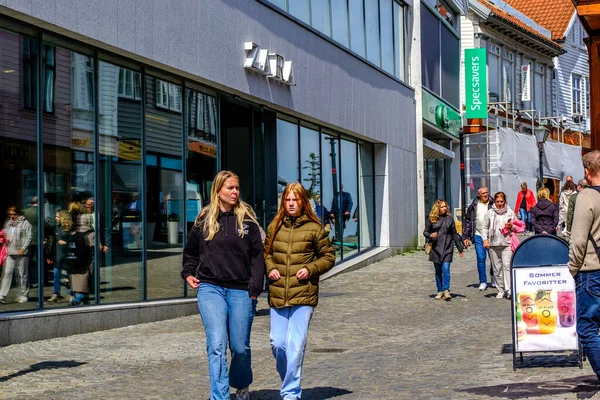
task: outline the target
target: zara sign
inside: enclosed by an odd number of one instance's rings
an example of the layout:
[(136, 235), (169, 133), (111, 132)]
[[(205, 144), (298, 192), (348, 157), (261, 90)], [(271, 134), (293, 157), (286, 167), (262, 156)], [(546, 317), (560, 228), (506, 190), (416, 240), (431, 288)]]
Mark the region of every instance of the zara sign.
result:
[(244, 48), (246, 52), (246, 56), (244, 64), (244, 68), (253, 70), (265, 75), (269, 78), (290, 86), (295, 86), (292, 67), (292, 61), (287, 61), (279, 54), (271, 52), (267, 49), (263, 49), (257, 44), (253, 42), (244, 42)]

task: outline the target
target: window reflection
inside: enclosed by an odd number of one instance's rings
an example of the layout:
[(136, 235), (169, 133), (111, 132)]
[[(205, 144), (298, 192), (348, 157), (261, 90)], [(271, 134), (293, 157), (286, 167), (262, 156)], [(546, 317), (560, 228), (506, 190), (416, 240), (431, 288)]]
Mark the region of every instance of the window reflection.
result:
[(146, 186), (147, 200), (146, 205), (147, 291), (148, 299), (175, 297), (182, 296), (183, 287), (179, 274), (181, 263), (185, 222), (183, 213), (184, 193), (183, 167), (182, 158), (183, 144), (182, 89), (180, 85), (150, 76), (146, 76), (146, 101), (145, 105), (146, 119)]
[[(185, 216), (181, 215), (180, 221), (184, 221), (183, 225), (186, 236), (193, 226), (194, 222), (202, 207), (209, 202), (213, 178), (217, 171), (217, 122), (219, 117), (217, 113), (217, 99), (215, 95), (187, 88), (185, 94), (186, 114), (187, 118), (186, 125), (187, 156), (186, 161), (185, 194), (185, 201), (186, 209)], [(187, 290), (187, 296), (195, 296), (195, 291)]]
[(341, 142), (341, 158), (340, 158), (342, 182), (340, 188), (340, 195), (336, 203), (334, 199), (335, 206), (340, 208), (339, 213), (335, 213), (335, 209), (332, 204), (332, 211), (341, 218), (343, 222), (341, 227), (342, 231), (342, 245), (344, 258), (357, 253), (359, 249), (359, 230), (358, 232), (360, 213), (359, 215), (358, 190), (357, 161), (357, 145), (355, 142), (343, 139)]
[(374, 206), (374, 175), (373, 152), (373, 145), (368, 143), (360, 143), (359, 148), (359, 183), (358, 212), (356, 215), (358, 218), (359, 240), (361, 250), (369, 248), (375, 244), (375, 228), (374, 223), (375, 219)]
[(99, 65), (99, 138), (99, 174), (100, 192), (97, 203), (101, 220), (104, 226), (110, 227), (112, 245), (105, 256), (105, 262), (100, 271), (100, 303), (141, 300), (142, 296), (141, 284), (142, 274), (143, 229), (142, 180), (142, 126), (141, 75), (137, 72), (101, 61)]
[(330, 134), (322, 134), (321, 139), (321, 152), (322, 174), (321, 185), (322, 183), (322, 195), (321, 197), (322, 203), (329, 211), (329, 221), (331, 228), (330, 237), (336, 251), (336, 258), (338, 261), (341, 257), (340, 247), (343, 228), (342, 218), (340, 212), (345, 208), (341, 208), (336, 204), (339, 204), (340, 184), (338, 171), (340, 170), (339, 165), (339, 141), (338, 137)]
[(299, 164), (298, 157), (298, 125), (278, 118), (277, 123), (277, 155), (278, 175), (277, 179), (278, 189), (278, 205), (281, 200), (281, 196), (286, 185), (293, 182), (297, 182), (300, 176), (298, 168)]
[(332, 18), (332, 38), (341, 44), (346, 47), (349, 47), (349, 40), (348, 13), (348, 4), (347, 0), (331, 0)]
[[(44, 213), (45, 217), (44, 258), (45, 283), (44, 294), (47, 307), (95, 303), (95, 282), (94, 277), (96, 270), (95, 254), (98, 250), (95, 246), (95, 239), (97, 235), (101, 244), (100, 255), (104, 246), (111, 247), (107, 228), (96, 217), (94, 151), (95, 147), (94, 124), (93, 60), (88, 56), (52, 46), (52, 51), (56, 56), (55, 72), (61, 84), (56, 89), (56, 104), (55, 113), (44, 118), (43, 130), (44, 156)], [(85, 241), (74, 243), (82, 258), (77, 263), (70, 259), (71, 251), (70, 245), (79, 233)], [(85, 245), (85, 251), (77, 247)], [(47, 50), (51, 47), (44, 45)]]
[[(38, 169), (37, 162), (36, 111), (23, 106), (29, 101), (33, 108), (36, 104), (35, 89), (31, 87), (32, 81), (28, 77), (35, 77), (37, 73), (37, 65), (35, 56), (36, 41), (28, 37), (7, 31), (0, 31), (0, 75), (0, 143), (0, 172), (3, 187), (7, 188), (0, 197), (1, 227), (11, 234), (11, 216), (18, 220), (21, 215), (20, 222), (13, 223), (28, 227), (29, 234), (19, 235), (20, 239), (32, 238), (24, 253), (6, 260), (3, 269), (3, 278), (0, 287), (0, 296), (7, 305), (2, 306), (3, 310), (21, 310), (36, 308), (38, 280), (37, 254), (38, 246), (37, 235), (38, 229), (37, 218), (40, 202), (38, 201), (37, 182)], [(33, 51), (29, 63), (24, 63), (18, 53), (25, 55), (29, 51)], [(30, 91), (20, 89), (26, 89), (25, 84), (29, 85)], [(9, 210), (9, 206), (17, 209)]]

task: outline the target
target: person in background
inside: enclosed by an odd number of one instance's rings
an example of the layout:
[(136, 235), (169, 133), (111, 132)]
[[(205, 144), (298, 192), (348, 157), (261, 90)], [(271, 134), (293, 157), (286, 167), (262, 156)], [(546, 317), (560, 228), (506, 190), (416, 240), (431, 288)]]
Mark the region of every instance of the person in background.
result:
[(516, 231), (513, 222), (517, 217), (513, 211), (506, 203), (506, 195), (502, 192), (497, 192), (494, 196), (494, 205), (486, 214), (483, 225), (482, 236), (485, 248), (489, 250), (489, 254), (498, 290), (497, 298), (511, 298), (510, 275), (510, 264), (512, 256), (510, 233)]
[(433, 262), (435, 270), (435, 277), (437, 289), (437, 293), (435, 299), (451, 300), (450, 287), (450, 267), (453, 257), (453, 243), (457, 248), (461, 257), (464, 257), (463, 246), (461, 239), (456, 230), (454, 220), (448, 212), (448, 205), (445, 200), (438, 199), (433, 205), (426, 223), (424, 235), (432, 244), (432, 248), (429, 257), (429, 261)]
[(534, 229), (535, 234), (549, 234), (556, 235), (556, 227), (558, 226), (559, 216), (559, 211), (558, 206), (550, 201), (550, 190), (544, 187), (538, 190), (538, 201), (534, 208), (531, 211), (531, 219)]
[(38, 253), (38, 243), (37, 234), (38, 230), (37, 226), (37, 217), (39, 208), (38, 205), (38, 196), (32, 196), (29, 200), (26, 208), (21, 213), (31, 226), (31, 242), (28, 251), (28, 276), (29, 284), (37, 285), (38, 281), (37, 265)]
[(534, 193), (529, 189), (526, 182), (521, 182), (521, 189), (518, 194), (514, 211), (518, 211), (520, 217), (522, 221), (524, 221), (526, 230), (532, 232), (533, 230), (530, 213), (531, 209), (536, 205), (536, 201)]
[[(214, 178), (209, 204), (200, 211), (190, 232), (184, 250), (181, 276), (191, 288), (197, 289), (197, 303), (206, 334), (206, 340), (211, 400), (230, 400), (230, 385), (236, 389), (235, 400), (249, 400), (249, 387), (253, 380), (251, 364), (250, 334), (258, 297), (262, 291), (265, 271), (261, 233), (254, 212), (249, 205), (241, 200), (238, 176), (230, 171), (221, 171)], [(227, 363), (227, 346), (231, 353), (231, 364), (228, 372)]]
[(487, 187), (480, 187), (477, 192), (477, 196), (468, 208), (463, 223), (463, 242), (466, 249), (473, 242), (476, 252), (478, 276), (479, 278), (479, 291), (487, 290), (486, 260), (488, 252), (483, 246), (482, 232), (484, 219), (487, 212), (493, 205), (489, 198), (489, 191)]
[(335, 223), (336, 237), (340, 232), (339, 227), (340, 227), (338, 219), (340, 218), (340, 214), (342, 219), (341, 226), (341, 233), (343, 237), (343, 231), (346, 227), (346, 223), (350, 218), (353, 207), (353, 200), (351, 194), (343, 190), (345, 185), (341, 184), (341, 192), (335, 193), (333, 198), (329, 216), (331, 222)]
[(567, 216), (570, 197), (576, 193), (575, 189), (576, 189), (574, 182), (571, 180), (567, 180), (563, 186), (561, 190), (559, 201), (559, 221), (557, 227), (557, 231), (562, 232), (565, 227)]
[(71, 202), (68, 209), (72, 222), (69, 241), (75, 242), (74, 247), (76, 248), (77, 258), (76, 262), (70, 266), (70, 279), (72, 287), (73, 296), (69, 296), (70, 305), (75, 306), (81, 305), (89, 301), (88, 296), (91, 292), (90, 287), (93, 283), (93, 266), (94, 262), (93, 258), (94, 234), (91, 224), (92, 220), (89, 214), (81, 203), (77, 202)]
[(573, 218), (576, 200), (578, 193), (589, 186), (585, 179), (580, 179), (577, 184), (577, 191), (570, 196), (569, 201), (566, 222), (566, 232), (567, 236), (570, 236), (573, 222)]
[(319, 277), (331, 269), (335, 262), (334, 249), (322, 224), (310, 207), (307, 190), (300, 183), (296, 182), (287, 185), (284, 190), (282, 200), (277, 214), (267, 229), (265, 256), (267, 273), (270, 280), (269, 291), (270, 319), (270, 342), (278, 373), (282, 381), (280, 395), (282, 399), (288, 400), (302, 398), (301, 380), (302, 368), (310, 320), (318, 303)]
[(53, 267), (53, 294), (47, 301), (52, 303), (57, 302), (64, 298), (61, 294), (61, 279), (63, 274), (66, 275), (65, 257), (67, 250), (67, 244), (72, 226), (71, 218), (68, 212), (61, 210), (56, 213), (56, 227), (52, 243), (48, 243), (48, 250), (46, 254), (47, 263)]
[(581, 191), (577, 196), (571, 234), (568, 268), (574, 277), (576, 286), (577, 334), (588, 360), (600, 383), (600, 317), (600, 253), (599, 245), (600, 241), (600, 151), (595, 150), (583, 156), (584, 175), (590, 187)]
[(32, 239), (32, 226), (18, 210), (16, 206), (10, 206), (7, 211), (7, 219), (4, 225), (3, 229), (9, 239), (8, 256), (5, 262), (5, 267), (4, 274), (0, 288), (0, 304), (5, 304), (7, 296), (11, 287), (13, 274), (16, 267), (19, 278), (20, 287), (19, 294), (17, 298), (17, 303), (25, 303), (29, 301), (28, 258), (29, 245)]

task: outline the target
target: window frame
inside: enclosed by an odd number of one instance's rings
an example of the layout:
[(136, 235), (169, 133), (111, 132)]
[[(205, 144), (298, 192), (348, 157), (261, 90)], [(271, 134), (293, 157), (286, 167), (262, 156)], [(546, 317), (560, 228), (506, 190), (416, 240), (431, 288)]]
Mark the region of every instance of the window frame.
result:
[[(584, 107), (583, 100), (583, 76), (573, 73), (571, 75), (571, 115), (573, 116), (578, 115), (582, 115), (583, 105)], [(580, 87), (576, 87), (575, 82), (576, 78), (579, 81), (578, 86)]]
[[(138, 101), (142, 101), (142, 87), (141, 85), (142, 75), (140, 72), (130, 69), (119, 66), (119, 74), (118, 78), (117, 91), (118, 97)], [(123, 79), (120, 77), (123, 72)]]
[(155, 103), (156, 107), (178, 113), (182, 113), (182, 86), (157, 78), (155, 78), (155, 90), (156, 94), (155, 99)]

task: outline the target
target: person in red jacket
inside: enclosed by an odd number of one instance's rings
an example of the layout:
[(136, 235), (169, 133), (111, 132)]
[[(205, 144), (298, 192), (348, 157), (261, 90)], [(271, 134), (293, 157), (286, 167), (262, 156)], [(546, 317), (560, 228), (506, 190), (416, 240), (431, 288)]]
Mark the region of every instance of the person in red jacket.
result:
[(531, 224), (530, 210), (535, 206), (536, 202), (535, 196), (533, 192), (528, 189), (526, 182), (521, 182), (521, 191), (518, 192), (515, 208), (517, 210), (521, 220), (525, 222), (525, 229), (530, 232), (534, 230)]

